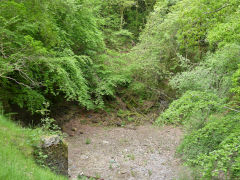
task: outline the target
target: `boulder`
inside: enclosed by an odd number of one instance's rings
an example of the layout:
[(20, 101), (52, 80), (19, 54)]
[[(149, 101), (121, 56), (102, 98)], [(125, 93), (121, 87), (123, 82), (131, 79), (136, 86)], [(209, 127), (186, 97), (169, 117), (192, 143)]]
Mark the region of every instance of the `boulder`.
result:
[(51, 146), (59, 144), (61, 140), (59, 136), (57, 135), (52, 135), (50, 136), (46, 136), (42, 138), (42, 146), (43, 148), (47, 148)]

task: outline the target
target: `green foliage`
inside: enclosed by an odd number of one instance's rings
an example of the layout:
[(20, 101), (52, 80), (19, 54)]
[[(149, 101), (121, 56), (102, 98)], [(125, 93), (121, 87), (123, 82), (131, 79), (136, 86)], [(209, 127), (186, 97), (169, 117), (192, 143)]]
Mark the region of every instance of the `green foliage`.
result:
[(91, 139), (87, 138), (85, 142), (85, 144), (88, 144), (86, 145), (91, 144)]
[(120, 30), (115, 32), (113, 32), (111, 37), (109, 38), (112, 38), (112, 45), (116, 47), (132, 46), (131, 45), (133, 37), (133, 34), (127, 30), (123, 29)]
[(126, 46), (131, 46), (133, 42), (137, 40), (140, 32), (141, 28), (143, 28), (146, 22), (146, 18), (152, 10), (156, 0), (115, 0), (103, 1), (97, 0), (99, 1), (94, 1), (94, 5), (98, 7), (98, 13), (101, 18), (100, 22), (101, 28), (103, 32), (105, 41), (108, 47), (112, 49), (126, 49)]
[[(83, 107), (88, 109), (103, 108), (105, 97), (115, 97), (116, 89), (120, 86), (124, 86), (131, 81), (130, 75), (119, 73), (123, 66), (118, 67), (119, 63), (111, 60), (111, 53), (103, 55), (105, 49), (104, 34), (100, 29), (105, 25), (102, 21), (107, 14), (102, 14), (104, 9), (98, 12), (99, 9), (106, 8), (109, 2), (84, 1), (72, 0), (67, 2), (62, 0), (58, 1), (46, 1), (5, 1), (1, 3), (0, 8), (0, 76), (0, 99), (6, 104), (16, 104), (22, 108), (25, 108), (34, 113), (38, 110), (43, 109), (43, 104), (47, 102), (51, 103), (55, 96), (62, 96), (68, 101), (76, 101)], [(117, 46), (123, 46), (122, 42), (125, 43), (130, 43), (132, 38), (132, 33), (125, 29), (114, 29), (114, 27), (109, 27), (106, 29), (113, 28), (114, 40)], [(111, 5), (111, 12), (114, 16), (114, 6)]]
[[(239, 1), (234, 0), (227, 2), (224, 0), (217, 1), (195, 0), (184, 0), (180, 1), (176, 0), (168, 0), (164, 1), (159, 1), (155, 6), (154, 12), (151, 13), (145, 28), (140, 36), (140, 43), (133, 49), (131, 54), (132, 64), (136, 62), (141, 65), (132, 72), (142, 75), (135, 81), (140, 81), (155, 89), (162, 86), (162, 81), (168, 81), (174, 73), (189, 71), (183, 74), (175, 81), (185, 78), (189, 78), (184, 85), (183, 81), (181, 86), (189, 86), (195, 72), (200, 76), (206, 76), (206, 84), (194, 79), (198, 82), (192, 82), (198, 87), (192, 87), (192, 90), (207, 89), (215, 89), (211, 86), (222, 86), (216, 88), (221, 88), (221, 96), (229, 90), (229, 81), (232, 71), (225, 77), (224, 72), (214, 73), (214, 68), (210, 63), (215, 60), (215, 67), (218, 68), (217, 61), (224, 63), (229, 58), (233, 61), (233, 56), (231, 56), (230, 49), (237, 56), (232, 65), (234, 66), (238, 59), (237, 47), (239, 42), (239, 23), (236, 18), (239, 17)], [(215, 54), (215, 58), (212, 54), (215, 50), (219, 50)], [(202, 63), (203, 59), (209, 62)], [(194, 68), (200, 64), (201, 62), (201, 66)], [(210, 80), (211, 76), (215, 80)], [(178, 82), (174, 82), (176, 87)], [(181, 87), (185, 89), (190, 87)], [(140, 70), (143, 69), (145, 73)], [(190, 71), (191, 68), (195, 70)], [(222, 50), (225, 52), (220, 52)]]
[[(196, 0), (184, 0), (179, 2), (176, 7), (178, 9), (178, 13), (179, 23), (180, 27), (177, 34), (177, 41), (180, 45), (181, 50), (186, 53), (190, 55), (194, 53), (196, 58), (201, 58), (202, 54), (208, 50), (208, 43), (217, 43), (216, 46), (219, 42), (221, 45), (225, 40), (220, 38), (218, 43), (218, 30), (216, 38), (211, 38), (211, 35), (216, 32), (216, 29), (222, 29), (221, 26), (229, 22), (229, 17), (233, 15), (238, 11), (239, 1), (233, 0), (226, 2), (225, 0), (221, 0), (217, 2), (216, 1)], [(237, 34), (237, 32), (232, 31), (232, 34)], [(208, 33), (211, 34), (208, 40)], [(228, 42), (237, 42), (232, 40)]]
[[(2, 26), (0, 30), (1, 44), (1, 59), (0, 63), (1, 73), (0, 77), (1, 79), (0, 86), (2, 90), (6, 95), (1, 97), (5, 102), (10, 101), (33, 112), (42, 108), (42, 103), (50, 100), (46, 98), (50, 94), (56, 96), (63, 92), (66, 99), (77, 101), (83, 106), (89, 108), (93, 108), (93, 103), (90, 98), (88, 83), (83, 72), (91, 66), (92, 62), (90, 57), (104, 48), (103, 41), (101, 38), (100, 32), (96, 27), (96, 23), (94, 17), (86, 7), (84, 2), (73, 1), (69, 5), (62, 1), (57, 2), (53, 1), (43, 1), (41, 6), (38, 2), (33, 3), (26, 1), (19, 2), (5, 1), (0, 6), (1, 12), (0, 16)], [(74, 25), (80, 28), (69, 27), (71, 22), (78, 20)], [(87, 29), (89, 30), (82, 29), (83, 23), (88, 24)], [(79, 4), (84, 11), (84, 14), (79, 13)], [(90, 56), (76, 55), (72, 52), (77, 50), (77, 54), (85, 54)], [(76, 38), (73, 34), (82, 38), (80, 39)], [(59, 7), (56, 10), (55, 4)], [(12, 11), (15, 7), (18, 10)], [(32, 9), (29, 11), (26, 9)], [(39, 13), (34, 13), (36, 11)]]
[[(240, 0), (222, 0), (216, 1), (210, 0), (166, 0), (157, 2), (139, 39), (141, 41), (132, 50), (130, 54), (130, 65), (133, 76), (132, 82), (130, 83), (128, 94), (132, 90), (139, 96), (143, 95), (149, 99), (156, 99), (161, 100), (170, 95), (173, 97), (170, 91), (172, 87), (176, 92), (178, 99), (173, 101), (167, 110), (160, 115), (156, 122), (157, 125), (165, 124), (184, 125), (187, 133), (179, 150), (184, 160), (186, 160), (190, 166), (194, 166), (202, 179), (239, 179), (239, 113), (239, 98), (240, 94), (239, 85), (240, 74), (239, 70), (240, 58), (239, 36), (240, 32), (239, 13)], [(223, 112), (227, 109), (232, 112)]]
[[(159, 104), (168, 101), (177, 94), (179, 98), (171, 103), (170, 107), (157, 119), (156, 124), (168, 124), (183, 125), (187, 128), (188, 132), (179, 150), (182, 154), (184, 159), (200, 170), (202, 178), (209, 179), (222, 176), (226, 179), (235, 179), (239, 177), (239, 134), (238, 109), (240, 93), (239, 83), (240, 75), (240, 46), (239, 0), (146, 0), (111, 0), (107, 1), (97, 0), (54, 0), (50, 1), (6, 0), (0, 3), (0, 100), (6, 108), (10, 104), (15, 104), (33, 113), (40, 113), (44, 116), (42, 120), (44, 129), (55, 129), (54, 120), (47, 116), (49, 107), (56, 99), (62, 97), (67, 101), (76, 101), (82, 108), (91, 109), (104, 108), (105, 101), (119, 97), (127, 102), (127, 107), (142, 105), (147, 101), (153, 101)], [(124, 117), (129, 121), (133, 121), (129, 111), (119, 111), (118, 115)], [(222, 117), (224, 104), (229, 104), (229, 109), (235, 113), (224, 112), (226, 116)], [(134, 46), (128, 55), (128, 48)], [(144, 32), (139, 31), (145, 27)], [(135, 46), (137, 39), (139, 43)], [(147, 16), (148, 20), (145, 26)]]
[(213, 48), (217, 46), (220, 47), (222, 47), (228, 44), (234, 43), (238, 44), (240, 39), (240, 25), (238, 21), (238, 19), (240, 14), (239, 7), (238, 9), (236, 8), (240, 6), (239, 5), (239, 1), (231, 1), (231, 3), (225, 5), (229, 5), (228, 10), (228, 15), (226, 16), (221, 16), (221, 18), (224, 18), (219, 22), (217, 22), (211, 30), (209, 30), (207, 38), (211, 47)]
[(234, 73), (233, 78), (233, 86), (232, 90), (235, 94), (236, 92), (236, 94), (238, 98), (237, 100), (239, 101), (240, 95), (240, 63), (238, 66), (238, 70)]
[[(72, 44), (71, 46), (74, 52), (79, 55), (79, 54), (83, 54), (91, 56), (95, 55), (100, 52), (102, 52), (105, 48), (105, 44), (104, 44), (102, 32), (100, 31), (99, 26), (96, 22), (100, 19), (94, 15), (95, 5), (94, 3), (86, 1), (73, 1), (69, 14), (65, 14), (65, 16), (70, 16), (66, 18), (67, 21), (65, 25), (67, 29), (68, 36), (70, 37)], [(60, 22), (64, 22), (61, 18)]]
[(202, 179), (208, 179), (224, 177), (224, 179), (234, 179), (240, 176), (240, 170), (239, 157), (240, 159), (239, 144), (239, 128), (239, 120), (240, 118), (239, 113), (228, 113), (227, 115), (217, 114), (210, 117), (206, 126), (187, 135), (178, 150), (182, 154), (184, 159), (191, 165), (197, 166), (202, 174)]
[(197, 157), (199, 158), (192, 163), (198, 164), (202, 164), (201, 165), (203, 169), (201, 171), (203, 174), (203, 178), (207, 178), (210, 179), (214, 177), (215, 177), (219, 178), (224, 177), (227, 179), (234, 179), (239, 177), (240, 175), (240, 170), (239, 157), (240, 159), (239, 152), (239, 142), (240, 144), (239, 136), (239, 132), (235, 133), (233, 133), (222, 142), (219, 149), (212, 152), (208, 155), (204, 155)]
[[(238, 64), (240, 63), (239, 32), (239, 22), (236, 20), (239, 15), (239, 1), (206, 1), (184, 0), (177, 2), (167, 13), (162, 13), (154, 14), (153, 17), (162, 16), (161, 24), (153, 26), (152, 31), (149, 30), (144, 33), (153, 32), (149, 35), (154, 41), (153, 47), (157, 50), (152, 51), (150, 48), (143, 53), (148, 53), (150, 63), (155, 64), (156, 59), (172, 76), (164, 77), (171, 82), (168, 84), (175, 89), (179, 95), (179, 99), (172, 102), (167, 110), (160, 115), (156, 122), (158, 124), (183, 124), (187, 130), (183, 141), (178, 150), (182, 158), (186, 161), (188, 165), (195, 168), (199, 175), (199, 179), (239, 179), (239, 115), (238, 111), (239, 97), (238, 89), (239, 85)], [(156, 5), (162, 10), (159, 12), (164, 12), (162, 7), (167, 7)], [(233, 99), (232, 92), (234, 92), (237, 98)], [(155, 51), (161, 52), (154, 54), (149, 53)], [(234, 112), (224, 112), (227, 109)], [(150, 41), (143, 39), (146, 44)], [(168, 25), (168, 29), (163, 28)], [(159, 33), (155, 32), (163, 30)], [(225, 103), (229, 103), (228, 107)]]
[[(103, 107), (104, 105), (104, 97), (109, 96), (107, 97), (114, 98), (115, 98), (116, 94), (119, 93), (119, 89), (123, 88), (128, 86), (132, 79), (131, 74), (131, 72), (129, 72), (129, 68), (127, 67), (127, 63), (123, 57), (122, 56), (122, 55), (117, 52), (110, 50), (108, 50), (106, 54), (102, 55), (99, 60), (99, 64), (93, 64), (94, 68), (92, 69), (96, 71), (94, 73), (93, 71), (93, 76), (91, 77), (93, 84), (90, 84), (92, 93), (94, 98), (94, 103), (99, 107)], [(100, 76), (96, 76), (97, 73)]]
[(150, 97), (153, 99), (157, 99), (158, 97), (153, 95), (159, 95), (158, 89), (162, 88), (161, 89), (163, 94), (168, 94), (164, 91), (167, 83), (166, 78), (167, 80), (176, 66), (176, 59), (175, 55), (178, 47), (172, 34), (175, 34), (177, 30), (176, 18), (177, 18), (175, 14), (171, 14), (172, 8), (176, 3), (178, 1), (159, 1), (155, 6), (154, 12), (149, 15), (148, 21), (144, 29), (139, 38), (140, 42), (137, 46), (134, 47), (130, 53), (130, 66), (133, 73), (134, 81), (133, 87), (138, 86), (138, 90), (144, 92), (145, 96)]
[(47, 133), (48, 134), (57, 134), (58, 136), (62, 135), (62, 134), (60, 127), (57, 127), (59, 126), (55, 124), (55, 120), (52, 118), (50, 118), (50, 116), (49, 103), (44, 103), (44, 108), (41, 108), (43, 109), (36, 111), (42, 115), (41, 123), (42, 123), (41, 129)]
[(30, 68), (36, 71), (38, 66), (42, 68), (38, 72), (38, 76), (35, 78), (39, 78), (39, 81), (42, 81), (42, 85), (47, 88), (45, 88), (44, 93), (49, 94), (57, 95), (61, 92), (65, 94), (65, 98), (69, 101), (72, 100), (76, 100), (83, 106), (88, 108), (92, 108), (92, 103), (90, 100), (90, 96), (88, 92), (89, 90), (86, 79), (84, 77), (82, 70), (84, 66), (88, 66), (88, 64), (91, 64), (91, 60), (87, 57), (83, 56), (75, 56), (71, 57), (63, 57), (51, 59), (43, 59), (38, 62), (33, 64)]
[(175, 77), (170, 80), (170, 84), (173, 88), (178, 89), (178, 92), (184, 92), (188, 90), (200, 91), (204, 91), (206, 92), (210, 91), (217, 94), (222, 97), (226, 96), (229, 92), (232, 86), (232, 82), (231, 81), (233, 73), (237, 70), (238, 65), (240, 62), (240, 49), (239, 45), (229, 44), (219, 50), (213, 54), (208, 54), (204, 60), (195, 68), (191, 69), (191, 65), (188, 69), (190, 70), (182, 73), (177, 74)]
[(159, 118), (155, 122), (160, 125), (164, 123), (169, 124), (187, 124), (192, 123), (193, 118), (200, 118), (198, 123), (194, 121), (193, 125), (198, 127), (199, 128), (197, 125), (202, 126), (205, 122), (207, 117), (211, 114), (219, 111), (221, 106), (223, 103), (221, 99), (213, 93), (209, 93), (198, 91), (188, 91), (180, 98), (172, 102), (167, 110), (161, 114)]
[(120, 54), (111, 52), (105, 48), (106, 46), (112, 49), (123, 50), (132, 46), (137, 38), (141, 27), (144, 26), (146, 17), (153, 7), (155, 0), (131, 0), (115, 1), (117, 0), (106, 1), (68, 0), (70, 1), (59, 0), (47, 1), (43, 0), (39, 1), (14, 1), (6, 0), (1, 3), (0, 10), (0, 98), (4, 105), (15, 104), (34, 113), (44, 108), (43, 104), (49, 102), (51, 106), (54, 98), (60, 96), (69, 101), (77, 101), (82, 108), (90, 109), (103, 108), (106, 97), (114, 98), (116, 94), (116, 89), (128, 86), (132, 79), (131, 67), (127, 67), (128, 61)]
[(28, 180), (32, 179), (41, 180), (44, 176), (44, 179), (49, 180), (55, 179), (58, 180), (63, 180), (67, 178), (55, 175), (50, 170), (46, 168), (44, 169), (37, 166), (32, 156), (33, 146), (39, 145), (40, 136), (44, 134), (38, 129), (34, 130), (28, 129), (23, 129), (1, 115), (0, 118), (0, 179), (11, 180), (20, 180), (18, 179)]

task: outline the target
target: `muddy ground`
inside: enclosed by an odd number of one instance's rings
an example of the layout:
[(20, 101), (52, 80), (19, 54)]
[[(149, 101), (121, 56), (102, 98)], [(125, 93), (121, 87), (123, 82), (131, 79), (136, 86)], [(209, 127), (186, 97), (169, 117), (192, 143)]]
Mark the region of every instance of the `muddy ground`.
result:
[(100, 178), (106, 180), (162, 180), (185, 179), (191, 179), (189, 174), (186, 169), (182, 166), (180, 161), (175, 154), (176, 148), (180, 142), (183, 134), (180, 128), (168, 126), (162, 127), (155, 127), (150, 124), (146, 124), (138, 126), (129, 125), (122, 127), (108, 127), (95, 124), (81, 124), (80, 120), (76, 119), (71, 121), (64, 126), (64, 131), (71, 135), (68, 137), (69, 149), (68, 148), (69, 155), (68, 157), (69, 161), (69, 175), (71, 179), (76, 179), (78, 175), (81, 175)]

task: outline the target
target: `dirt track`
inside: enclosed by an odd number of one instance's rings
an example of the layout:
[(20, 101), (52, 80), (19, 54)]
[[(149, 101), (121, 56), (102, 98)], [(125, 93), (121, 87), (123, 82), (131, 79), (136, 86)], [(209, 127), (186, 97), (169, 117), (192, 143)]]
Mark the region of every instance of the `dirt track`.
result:
[(69, 147), (69, 174), (74, 180), (79, 174), (94, 177), (100, 177), (106, 180), (159, 180), (182, 179), (189, 179), (185, 170), (181, 167), (180, 162), (175, 156), (175, 152), (176, 148), (179, 143), (182, 136), (182, 132), (179, 128), (173, 127), (167, 127), (157, 128), (150, 125), (144, 125), (136, 127), (129, 126), (124, 128), (118, 127), (100, 127), (88, 125), (82, 125), (76, 126), (73, 130), (76, 134), (72, 137), (68, 137)]

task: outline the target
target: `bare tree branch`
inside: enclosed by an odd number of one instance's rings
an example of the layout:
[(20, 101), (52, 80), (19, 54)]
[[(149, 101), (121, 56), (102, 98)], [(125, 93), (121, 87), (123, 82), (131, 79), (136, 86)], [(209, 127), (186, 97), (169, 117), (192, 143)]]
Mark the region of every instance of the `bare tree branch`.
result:
[(32, 89), (32, 87), (23, 83), (19, 82), (15, 79), (7, 76), (3, 76), (1, 75), (0, 77), (12, 80), (17, 83), (17, 84), (22, 85), (30, 89)]
[(25, 80), (29, 80), (32, 84), (34, 86), (35, 86), (39, 87), (41, 83), (37, 82), (32, 79), (24, 72), (19, 69), (16, 70), (19, 72), (20, 76), (22, 76)]
[(240, 111), (226, 106), (224, 106), (224, 108), (234, 111), (240, 113)]
[(223, 9), (229, 6), (231, 6), (231, 4), (225, 4), (225, 5), (213, 11), (209, 12), (205, 12), (204, 14), (210, 14), (215, 13), (222, 10)]

